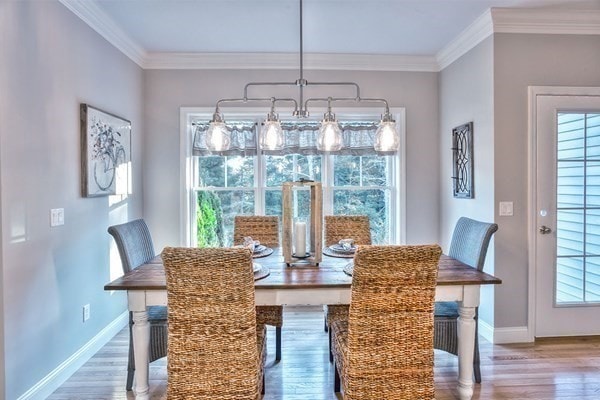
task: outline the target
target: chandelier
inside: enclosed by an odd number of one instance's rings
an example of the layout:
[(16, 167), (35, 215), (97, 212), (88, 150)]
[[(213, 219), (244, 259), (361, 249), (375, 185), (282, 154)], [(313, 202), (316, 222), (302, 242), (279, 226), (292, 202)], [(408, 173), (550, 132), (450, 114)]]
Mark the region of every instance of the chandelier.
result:
[[(343, 145), (342, 131), (335, 115), (332, 111), (332, 103), (343, 101), (353, 101), (359, 103), (381, 103), (384, 109), (374, 139), (374, 150), (380, 152), (395, 152), (399, 146), (399, 135), (387, 101), (381, 98), (361, 98), (359, 84), (352, 82), (308, 82), (303, 75), (303, 0), (299, 0), (300, 36), (299, 78), (292, 82), (252, 82), (245, 84), (242, 98), (227, 98), (218, 100), (205, 137), (207, 149), (214, 153), (228, 150), (231, 142), (223, 115), (220, 110), (221, 105), (231, 103), (270, 102), (270, 108), (260, 133), (259, 144), (262, 150), (282, 150), (284, 146), (284, 135), (275, 105), (283, 103), (292, 103), (294, 108), (292, 115), (299, 118), (309, 118), (308, 104), (318, 102), (326, 102), (327, 108), (320, 125), (316, 143), (317, 150), (325, 152), (332, 152), (339, 151)], [(354, 90), (354, 97), (317, 97), (304, 99), (304, 89), (312, 86), (351, 86)], [(249, 88), (257, 86), (280, 86), (296, 87), (298, 91), (298, 98), (268, 97), (248, 97)]]

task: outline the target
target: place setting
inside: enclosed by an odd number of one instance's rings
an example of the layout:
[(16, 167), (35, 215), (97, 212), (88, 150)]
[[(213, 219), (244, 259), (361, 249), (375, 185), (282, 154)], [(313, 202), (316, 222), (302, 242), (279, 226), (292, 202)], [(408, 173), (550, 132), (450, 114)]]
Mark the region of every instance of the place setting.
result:
[(274, 250), (264, 245), (260, 244), (260, 241), (251, 239), (253, 237), (245, 237), (244, 239), (243, 246), (251, 249), (253, 253), (252, 256), (254, 258), (261, 258), (266, 257), (272, 254)]
[(357, 248), (355, 244), (353, 239), (342, 239), (337, 243), (323, 248), (323, 254), (331, 257), (346, 258), (353, 258)]
[[(273, 253), (273, 249), (259, 243), (261, 241), (255, 240), (251, 237), (244, 237), (244, 240), (242, 246), (248, 248), (252, 251), (252, 255), (253, 259), (258, 258), (266, 257)], [(267, 277), (270, 273), (269, 268), (257, 262), (252, 263), (253, 266), (254, 280), (258, 280)]]

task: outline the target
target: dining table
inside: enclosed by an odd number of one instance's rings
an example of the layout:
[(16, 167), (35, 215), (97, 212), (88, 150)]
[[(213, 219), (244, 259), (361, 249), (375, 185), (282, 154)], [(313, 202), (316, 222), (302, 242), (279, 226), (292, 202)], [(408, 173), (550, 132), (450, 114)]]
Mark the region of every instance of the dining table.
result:
[[(255, 259), (255, 270), (258, 275), (255, 279), (255, 305), (311, 305), (350, 304), (352, 278), (348, 272), (353, 258), (328, 256), (326, 252), (318, 266), (300, 261), (290, 265), (284, 262), (281, 249), (275, 249), (268, 256)], [(476, 329), (475, 311), (480, 302), (480, 286), (501, 284), (501, 279), (471, 267), (447, 255), (442, 255), (439, 259), (435, 301), (457, 301), (459, 306), (458, 331), (458, 378), (457, 389), (460, 399), (471, 399), (473, 394), (473, 363)], [(105, 285), (104, 289), (108, 291), (126, 291), (128, 308), (132, 312), (134, 324), (132, 329), (136, 370), (134, 390), (138, 399), (148, 399), (149, 387), (149, 363), (148, 359), (150, 330), (148, 320), (147, 307), (157, 305), (167, 305), (167, 298), (165, 274), (161, 257), (157, 257)]]

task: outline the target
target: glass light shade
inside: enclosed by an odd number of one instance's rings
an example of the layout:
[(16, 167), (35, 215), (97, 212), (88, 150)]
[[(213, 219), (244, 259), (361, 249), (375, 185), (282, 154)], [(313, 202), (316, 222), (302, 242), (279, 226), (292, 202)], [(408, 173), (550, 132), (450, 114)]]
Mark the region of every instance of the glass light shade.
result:
[(399, 135), (396, 129), (395, 122), (393, 121), (382, 121), (379, 126), (376, 132), (375, 136), (374, 149), (380, 152), (389, 152), (398, 150), (399, 144)]
[(282, 150), (284, 145), (283, 134), (280, 122), (276, 120), (273, 121), (269, 120), (264, 123), (264, 124), (261, 130), (261, 134), (260, 145), (262, 149), (267, 150)]
[(209, 123), (209, 127), (206, 133), (206, 147), (211, 151), (217, 152), (222, 151), (228, 150), (230, 146), (230, 138), (228, 134), (227, 129), (224, 122), (214, 121)]
[(337, 122), (338, 121), (323, 120), (320, 127), (316, 145), (318, 150), (327, 152), (338, 151), (342, 148), (343, 143), (342, 132)]

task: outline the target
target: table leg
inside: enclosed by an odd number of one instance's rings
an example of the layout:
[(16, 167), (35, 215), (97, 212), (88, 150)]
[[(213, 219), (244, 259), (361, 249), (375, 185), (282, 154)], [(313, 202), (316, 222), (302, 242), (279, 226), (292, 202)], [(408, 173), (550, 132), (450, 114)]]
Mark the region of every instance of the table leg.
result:
[(473, 365), (476, 324), (474, 319), (476, 307), (465, 307), (463, 303), (459, 303), (458, 334), (458, 368), (459, 372), (458, 387), (458, 392), (461, 400), (471, 399), (473, 394)]
[(150, 335), (150, 326), (148, 322), (148, 315), (147, 311), (133, 311), (133, 336), (135, 367), (135, 374), (134, 389), (137, 399), (146, 399), (149, 391), (149, 357)]

